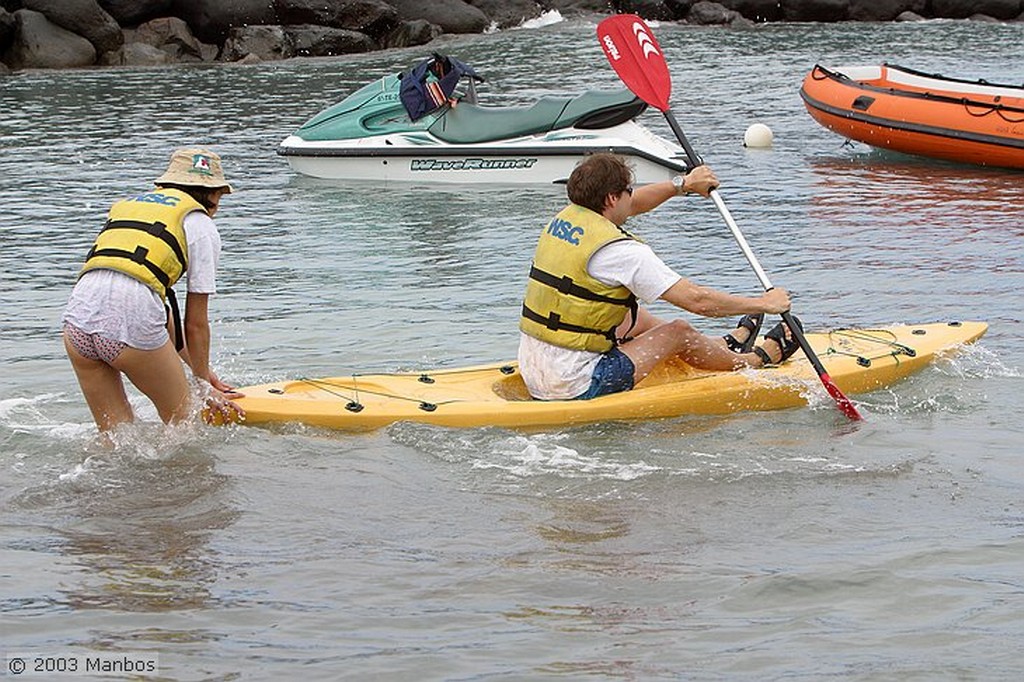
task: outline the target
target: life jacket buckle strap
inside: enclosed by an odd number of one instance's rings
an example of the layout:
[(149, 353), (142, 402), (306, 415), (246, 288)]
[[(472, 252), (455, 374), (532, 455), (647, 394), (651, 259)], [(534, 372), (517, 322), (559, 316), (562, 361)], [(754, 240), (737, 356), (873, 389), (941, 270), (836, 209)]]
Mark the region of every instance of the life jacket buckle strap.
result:
[(532, 264), (529, 277), (564, 294), (585, 300), (608, 303), (613, 305), (630, 306), (635, 304), (635, 296), (631, 293), (625, 298), (619, 298), (599, 295), (577, 284), (570, 276), (566, 275), (559, 277), (544, 271)]
[(614, 332), (616, 327), (606, 330), (601, 330), (574, 324), (563, 322), (559, 313), (552, 312), (547, 315), (541, 315), (524, 304), (521, 313), (524, 318), (544, 326), (550, 330), (555, 331), (567, 331), (577, 333), (599, 335), (608, 339), (614, 341)]

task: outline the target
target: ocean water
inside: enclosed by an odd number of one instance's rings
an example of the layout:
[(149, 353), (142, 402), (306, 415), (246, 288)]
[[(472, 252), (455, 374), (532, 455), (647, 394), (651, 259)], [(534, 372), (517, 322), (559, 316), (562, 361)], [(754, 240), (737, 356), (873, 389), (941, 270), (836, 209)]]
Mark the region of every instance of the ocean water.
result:
[[(1021, 294), (1024, 284), (1024, 174), (906, 157), (847, 143), (810, 120), (797, 93), (810, 67), (889, 62), (960, 77), (1020, 83), (1024, 24), (937, 21), (911, 24), (792, 24), (740, 29), (654, 25), (672, 68), (674, 110), (692, 143), (723, 180), (722, 194), (773, 282), (795, 292), (794, 310), (810, 328), (980, 318), (992, 326), (982, 342), (895, 387), (856, 398), (867, 421), (851, 425), (823, 396), (806, 409), (523, 432), (498, 429), (452, 430), (405, 424), (358, 436), (302, 427), (162, 427), (146, 400), (133, 396), (141, 419), (102, 447), (60, 344), (59, 318), (82, 257), (113, 200), (150, 184), (175, 146), (196, 143), (217, 148), (235, 188), (217, 217), (225, 247), (213, 310), (213, 363), (222, 377), (242, 385), (294, 377), (458, 366), (513, 358), (520, 293), (537, 232), (565, 198), (559, 187), (432, 187), (330, 183), (297, 176), (274, 151), (279, 141), (315, 113), (370, 79), (407, 67), (426, 54), (424, 48), (262, 65), (22, 73), (0, 80), (0, 291), (4, 307), (0, 339), (0, 525), (3, 670), (16, 658), (105, 656), (154, 659), (161, 680), (425, 680), (822, 680), (1018, 680), (1024, 672), (1024, 507)], [(488, 78), (480, 97), (495, 104), (526, 103), (542, 95), (619, 85), (594, 39), (595, 20), (574, 20), (530, 29), (445, 38), (431, 47), (466, 60)], [(753, 294), (759, 285), (711, 203), (692, 197), (669, 203), (631, 223), (677, 271), (703, 284)], [(742, 148), (743, 131), (755, 121), (771, 126), (776, 142), (768, 151)], [(641, 121), (669, 137), (663, 118), (649, 111)], [(699, 320), (708, 333), (723, 333), (732, 321)], [(28, 670), (21, 676), (60, 680), (66, 673)]]

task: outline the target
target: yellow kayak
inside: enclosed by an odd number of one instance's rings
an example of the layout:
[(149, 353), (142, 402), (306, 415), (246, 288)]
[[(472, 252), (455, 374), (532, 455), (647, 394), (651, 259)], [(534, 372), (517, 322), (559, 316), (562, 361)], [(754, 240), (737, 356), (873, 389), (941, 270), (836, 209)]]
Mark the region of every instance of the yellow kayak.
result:
[[(346, 430), (370, 430), (405, 420), (451, 427), (548, 427), (609, 420), (666, 418), (689, 414), (721, 414), (749, 410), (772, 410), (807, 405), (807, 396), (824, 390), (805, 355), (800, 351), (780, 366), (724, 372), (699, 371), (679, 360), (667, 360), (632, 390), (585, 401), (540, 401), (529, 398), (515, 362), (417, 373), (380, 374), (286, 381), (242, 388), (245, 397), (236, 401), (246, 412), (245, 425), (292, 422)], [(983, 322), (952, 322), (871, 329), (842, 329), (805, 335), (836, 385), (847, 395), (883, 388), (929, 365), (937, 356), (980, 338), (988, 328)]]

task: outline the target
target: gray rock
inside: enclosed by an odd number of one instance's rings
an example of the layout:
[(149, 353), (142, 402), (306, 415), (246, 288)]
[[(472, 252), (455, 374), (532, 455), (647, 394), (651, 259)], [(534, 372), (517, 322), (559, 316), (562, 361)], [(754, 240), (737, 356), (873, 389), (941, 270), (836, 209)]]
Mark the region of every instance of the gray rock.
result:
[(220, 46), (214, 44), (202, 43), (201, 41), (202, 62), (212, 62), (218, 59), (220, 52)]
[(961, 19), (971, 17), (976, 14), (982, 14), (999, 19), (1011, 19), (1016, 17), (1020, 14), (1022, 9), (1020, 0), (931, 0), (930, 4), (933, 14), (938, 17)]
[(533, 0), (466, 0), (469, 4), (480, 10), (493, 22), (500, 28), (507, 28), (521, 25), (524, 21), (538, 17), (544, 12), (543, 8)]
[(41, 13), (31, 10), (21, 9), (14, 13), (16, 25), (15, 36), (11, 44), (4, 54), (2, 61), (14, 69), (31, 68), (70, 68), (88, 66), (95, 63), (97, 55), (92, 43), (80, 36), (52, 23)]
[(926, 19), (924, 17), (914, 12), (910, 11), (906, 11), (899, 14), (895, 19), (896, 22), (924, 21)]
[(103, 54), (99, 61), (99, 65), (110, 66), (156, 66), (167, 65), (177, 62), (172, 56), (163, 50), (150, 44), (135, 42), (126, 42), (119, 50)]
[(720, 0), (720, 4), (726, 8), (739, 13), (744, 17), (751, 20), (759, 22), (777, 21), (782, 18), (782, 11), (781, 6), (778, 0)]
[(169, 15), (173, 0), (98, 0), (99, 5), (123, 27), (133, 27), (152, 19)]
[(882, 16), (894, 12), (889, 19), (895, 18), (902, 10), (895, 6), (901, 4), (898, 0), (849, 0), (847, 13), (849, 18), (856, 21), (882, 21)]
[(399, 17), (396, 9), (382, 0), (277, 0), (276, 6), (279, 23), (286, 25), (317, 25), (356, 31), (376, 37), (382, 36), (398, 24)]
[(668, 9), (672, 12), (675, 19), (684, 19), (690, 10), (696, 0), (664, 0), (664, 3)]
[(557, 10), (565, 16), (570, 16), (593, 12), (604, 13), (615, 13), (614, 3), (610, 0), (539, 0), (542, 7), (546, 10)]
[(204, 42), (220, 44), (225, 41), (231, 28), (261, 25), (275, 25), (279, 23), (273, 0), (173, 0), (172, 14), (185, 20), (196, 37)]
[(284, 27), (279, 25), (257, 25), (230, 29), (221, 53), (221, 60), (226, 61), (239, 61), (251, 54), (262, 61), (286, 59), (294, 55), (294, 49)]
[(194, 35), (187, 24), (183, 20), (176, 17), (162, 17), (147, 22), (141, 25), (137, 29), (126, 31), (126, 38), (136, 43), (140, 43), (152, 46), (164, 52), (175, 61), (204, 61), (204, 51), (201, 43)]
[(482, 11), (460, 0), (432, 0), (428, 3), (421, 0), (390, 0), (390, 4), (398, 10), (399, 19), (406, 20), (424, 19), (439, 26), (447, 33), (481, 33), (489, 27), (490, 21)]
[(688, 23), (703, 25), (728, 25), (742, 16), (737, 12), (729, 9), (719, 3), (706, 0), (700, 0), (691, 7), (690, 11), (686, 17)]
[(123, 34), (119, 25), (112, 16), (102, 9), (95, 0), (22, 0), (24, 8), (42, 13), (52, 23), (85, 38), (90, 41), (98, 53), (117, 50), (124, 43)]
[(427, 44), (444, 33), (442, 28), (423, 19), (400, 22), (398, 26), (387, 34), (381, 41), (383, 48), (400, 48)]
[(895, 19), (901, 14), (908, 11), (918, 13), (925, 12), (927, 5), (927, 0), (849, 0), (848, 18), (855, 21), (891, 21)]
[(780, 0), (784, 21), (803, 21), (832, 22), (843, 21), (848, 18), (848, 0)]
[(619, 0), (618, 6), (621, 12), (636, 14), (647, 20), (667, 21), (672, 20), (677, 18), (676, 14), (668, 4), (662, 0)]
[(377, 49), (378, 45), (374, 40), (364, 33), (345, 29), (313, 25), (298, 25), (294, 26), (285, 26), (285, 32), (292, 46), (294, 55), (302, 57), (317, 56), (331, 56), (345, 54), (368, 52)]
[(13, 15), (5, 9), (0, 8), (0, 53), (7, 49), (14, 37), (16, 26), (16, 21)]

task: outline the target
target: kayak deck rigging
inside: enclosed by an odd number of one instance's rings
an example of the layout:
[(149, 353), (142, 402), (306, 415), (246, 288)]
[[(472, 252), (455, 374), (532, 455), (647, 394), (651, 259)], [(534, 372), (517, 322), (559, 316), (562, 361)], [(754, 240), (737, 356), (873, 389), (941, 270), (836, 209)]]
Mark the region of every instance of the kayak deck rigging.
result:
[[(884, 329), (837, 329), (827, 333), (830, 343), (821, 353), (822, 356), (838, 355), (853, 357), (861, 367), (870, 367), (873, 361), (883, 358), (892, 357), (898, 361), (900, 355), (915, 357), (917, 353), (913, 348), (895, 340), (895, 335)], [(440, 406), (466, 400), (466, 398), (453, 398), (445, 401), (429, 402), (417, 396), (405, 395), (359, 386), (359, 378), (378, 376), (370, 373), (355, 373), (346, 380), (334, 379), (317, 379), (301, 377), (297, 381), (350, 401), (345, 407), (351, 411), (358, 411), (364, 408), (359, 399), (359, 393), (418, 403), (421, 410), (432, 412)], [(880, 349), (876, 354), (869, 356), (863, 353), (854, 353), (838, 348), (833, 339), (845, 337), (879, 345)], [(449, 375), (479, 372), (478, 368), (459, 368), (430, 372), (418, 372), (418, 381), (427, 385), (436, 384), (435, 375)], [(498, 398), (511, 401), (520, 400), (535, 400), (523, 391), (502, 391)], [(518, 371), (514, 365), (506, 364), (494, 369), (505, 376), (514, 375)], [(677, 381), (691, 381), (702, 377), (696, 375), (691, 377), (677, 379)], [(874, 334), (889, 335), (891, 339), (880, 338)], [(343, 394), (343, 390), (351, 391), (351, 395)], [(495, 385), (496, 394), (499, 385)], [(285, 391), (277, 389), (281, 394)]]
[[(829, 345), (821, 354), (825, 356), (834, 355), (841, 355), (854, 358), (861, 367), (870, 367), (873, 361), (881, 358), (892, 357), (898, 362), (900, 354), (915, 358), (918, 352), (913, 348), (897, 341), (895, 334), (885, 329), (867, 329), (863, 330), (843, 328), (828, 332)], [(862, 353), (854, 353), (837, 348), (833, 341), (835, 337), (844, 337), (869, 342), (873, 342), (890, 349), (886, 352), (881, 351), (876, 355), (869, 357)], [(886, 340), (872, 334), (881, 334), (890, 336), (891, 340)]]
[[(555, 427), (596, 421), (664, 418), (692, 414), (723, 414), (749, 410), (774, 410), (807, 405), (820, 388), (813, 368), (801, 351), (784, 363), (763, 368), (721, 372), (696, 369), (675, 357), (663, 362), (632, 390), (588, 400), (537, 400), (530, 398), (515, 362), (421, 372), (383, 373), (321, 378), (308, 377), (239, 389), (246, 396), (236, 401), (246, 412), (245, 424), (296, 422), (346, 430), (370, 430), (403, 420), (453, 427), (497, 426), (514, 428)], [(867, 329), (838, 329), (805, 335), (833, 379), (844, 392), (861, 393), (885, 387), (927, 366), (943, 353), (983, 336), (988, 326), (979, 322), (955, 322)]]

